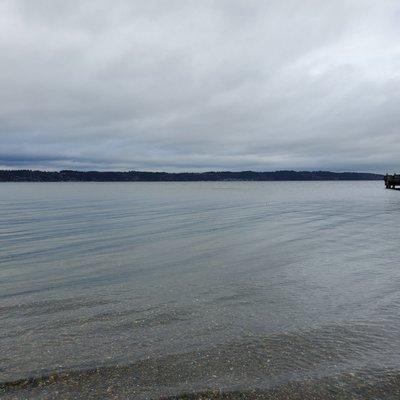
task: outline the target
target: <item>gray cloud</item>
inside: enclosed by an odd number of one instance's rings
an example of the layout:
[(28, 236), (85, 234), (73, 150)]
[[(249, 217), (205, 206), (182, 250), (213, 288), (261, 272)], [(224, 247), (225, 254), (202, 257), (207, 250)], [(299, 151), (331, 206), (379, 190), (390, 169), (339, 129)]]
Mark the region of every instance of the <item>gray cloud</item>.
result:
[(0, 3), (0, 168), (47, 168), (182, 170), (227, 169), (233, 170), (312, 169), (383, 171), (400, 169), (400, 4), (391, 0), (338, 0), (334, 2), (285, 0), (204, 0), (112, 1), (4, 0)]

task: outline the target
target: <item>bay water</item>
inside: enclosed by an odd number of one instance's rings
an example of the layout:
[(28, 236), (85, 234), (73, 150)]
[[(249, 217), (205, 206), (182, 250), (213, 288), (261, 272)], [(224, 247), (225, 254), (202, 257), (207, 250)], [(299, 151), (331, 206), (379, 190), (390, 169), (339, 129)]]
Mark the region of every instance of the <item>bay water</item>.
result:
[(9, 383), (56, 374), (86, 374), (100, 370), (104, 379), (116, 379), (139, 399), (212, 389), (227, 391), (261, 390), (290, 382), (356, 374), (368, 380), (397, 373), (400, 367), (400, 192), (385, 190), (382, 182), (334, 182), (39, 183), (0, 183), (0, 380), (7, 396)]

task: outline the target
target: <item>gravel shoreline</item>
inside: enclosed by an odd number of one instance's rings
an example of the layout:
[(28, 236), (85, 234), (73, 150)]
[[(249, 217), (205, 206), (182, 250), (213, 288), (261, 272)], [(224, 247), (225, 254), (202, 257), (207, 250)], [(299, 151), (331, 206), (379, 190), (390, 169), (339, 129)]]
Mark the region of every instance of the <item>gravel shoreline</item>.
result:
[(51, 374), (41, 378), (22, 379), (17, 381), (0, 383), (0, 397), (5, 400), (18, 399), (100, 399), (127, 399), (198, 400), (307, 400), (351, 399), (356, 400), (394, 400), (400, 398), (400, 371), (382, 371), (369, 378), (360, 373), (356, 374), (348, 373), (328, 378), (293, 381), (264, 389), (222, 390), (218, 388), (211, 388), (198, 391), (172, 394), (171, 389), (166, 386), (164, 390), (160, 387), (157, 394), (151, 394), (151, 386), (140, 386), (135, 379), (129, 367), (118, 367), (112, 373), (110, 368), (87, 371), (76, 371), (69, 373)]

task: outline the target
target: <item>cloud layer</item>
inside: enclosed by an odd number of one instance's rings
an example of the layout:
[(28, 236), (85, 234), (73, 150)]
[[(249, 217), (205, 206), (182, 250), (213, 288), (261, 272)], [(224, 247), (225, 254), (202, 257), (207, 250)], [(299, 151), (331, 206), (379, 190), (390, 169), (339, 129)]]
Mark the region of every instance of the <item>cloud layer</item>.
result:
[(87, 1), (77, 0), (3, 0), (0, 4), (0, 168), (83, 169), (203, 170), (216, 169), (242, 170), (309, 169), (352, 170), (381, 172), (400, 169), (400, 4), (391, 0), (340, 0), (334, 1), (298, 0), (160, 0), (156, 1), (100, 0)]

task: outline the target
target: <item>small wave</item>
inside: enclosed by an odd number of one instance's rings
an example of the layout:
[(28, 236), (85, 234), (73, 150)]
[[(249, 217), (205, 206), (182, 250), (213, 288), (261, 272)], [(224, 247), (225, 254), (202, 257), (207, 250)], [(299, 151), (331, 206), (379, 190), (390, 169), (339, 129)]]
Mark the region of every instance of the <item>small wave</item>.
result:
[(400, 398), (400, 370), (384, 370), (341, 374), (333, 377), (324, 377), (317, 379), (304, 378), (290, 381), (283, 384), (272, 384), (268, 386), (251, 388), (243, 387), (231, 390), (211, 385), (198, 391), (180, 391), (165, 387), (154, 388), (138, 385), (135, 379), (132, 366), (120, 367), (111, 368), (102, 368), (91, 370), (56, 373), (41, 377), (19, 380), (0, 384), (0, 393), (3, 399), (27, 398), (32, 399), (50, 399), (61, 398), (65, 399), (82, 398), (89, 399), (112, 398), (180, 400), (307, 400), (351, 399), (374, 400), (392, 400)]

